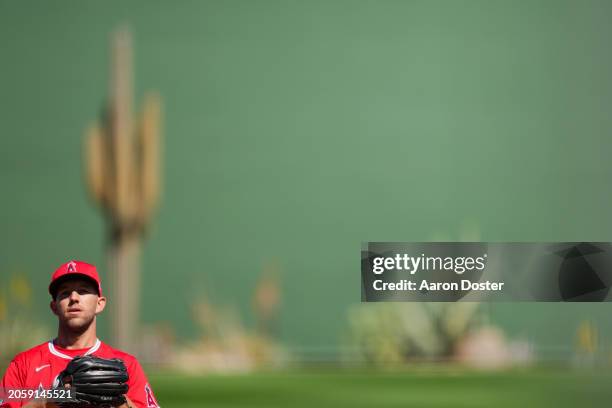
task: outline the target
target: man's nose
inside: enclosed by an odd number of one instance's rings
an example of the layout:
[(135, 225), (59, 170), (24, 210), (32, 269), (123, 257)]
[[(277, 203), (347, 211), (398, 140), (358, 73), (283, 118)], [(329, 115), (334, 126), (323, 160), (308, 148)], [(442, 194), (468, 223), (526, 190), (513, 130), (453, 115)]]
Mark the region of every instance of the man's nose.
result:
[(71, 292), (69, 297), (70, 301), (78, 301), (79, 299), (79, 295), (77, 291), (75, 290)]

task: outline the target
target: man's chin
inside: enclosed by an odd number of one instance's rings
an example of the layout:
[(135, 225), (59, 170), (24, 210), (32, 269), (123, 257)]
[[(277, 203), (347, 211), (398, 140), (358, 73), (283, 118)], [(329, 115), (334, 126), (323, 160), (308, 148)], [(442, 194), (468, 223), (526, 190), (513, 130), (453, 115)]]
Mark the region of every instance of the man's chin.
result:
[(93, 321), (93, 319), (90, 320), (78, 317), (70, 318), (65, 321), (65, 327), (71, 331), (77, 333), (82, 333), (86, 331), (89, 327)]

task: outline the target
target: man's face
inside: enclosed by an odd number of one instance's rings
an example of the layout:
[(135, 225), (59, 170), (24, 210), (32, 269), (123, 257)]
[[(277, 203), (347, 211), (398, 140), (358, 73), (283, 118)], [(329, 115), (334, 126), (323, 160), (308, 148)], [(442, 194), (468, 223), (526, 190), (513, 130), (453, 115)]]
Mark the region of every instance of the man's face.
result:
[(86, 279), (76, 278), (65, 281), (60, 284), (57, 289), (55, 298), (51, 303), (51, 309), (58, 317), (60, 324), (75, 332), (83, 332), (89, 327), (97, 314), (103, 311), (106, 301), (105, 297), (99, 297), (94, 284)]

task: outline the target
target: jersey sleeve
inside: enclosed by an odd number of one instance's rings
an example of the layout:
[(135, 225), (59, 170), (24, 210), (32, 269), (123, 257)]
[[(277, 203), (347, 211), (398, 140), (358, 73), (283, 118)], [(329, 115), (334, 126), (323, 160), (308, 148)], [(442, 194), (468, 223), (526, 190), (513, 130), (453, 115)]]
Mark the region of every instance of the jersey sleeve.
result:
[(0, 392), (0, 408), (15, 408), (23, 406), (20, 401), (7, 401), (4, 393), (9, 389), (23, 389), (24, 385), (23, 374), (21, 364), (18, 357), (15, 357), (10, 363), (0, 382), (0, 385), (2, 392)]
[(146, 376), (139, 362), (135, 358), (127, 365), (129, 376), (128, 385), (129, 387), (127, 396), (137, 408), (159, 408), (159, 406)]

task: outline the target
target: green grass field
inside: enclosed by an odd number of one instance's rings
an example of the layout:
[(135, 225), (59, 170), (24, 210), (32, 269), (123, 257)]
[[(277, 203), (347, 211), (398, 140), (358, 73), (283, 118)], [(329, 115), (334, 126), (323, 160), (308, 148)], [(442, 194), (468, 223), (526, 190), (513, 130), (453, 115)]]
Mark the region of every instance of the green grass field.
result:
[(199, 377), (157, 373), (150, 378), (160, 404), (164, 408), (183, 407), (241, 407), (317, 407), (479, 407), (495, 408), (510, 407), (612, 407), (612, 374), (602, 371), (581, 371), (565, 369), (548, 369), (526, 370), (497, 373), (476, 372), (457, 369), (431, 369), (405, 372), (390, 372), (330, 370), (278, 373), (264, 373), (240, 375), (212, 375)]

